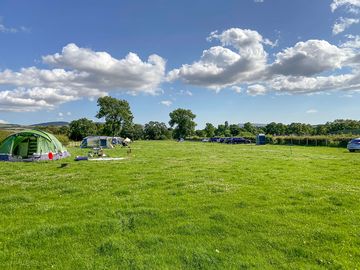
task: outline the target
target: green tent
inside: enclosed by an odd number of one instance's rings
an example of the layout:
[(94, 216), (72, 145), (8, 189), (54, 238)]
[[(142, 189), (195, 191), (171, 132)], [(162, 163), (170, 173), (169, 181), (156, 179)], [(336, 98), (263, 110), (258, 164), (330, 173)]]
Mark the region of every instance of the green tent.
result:
[(58, 140), (55, 136), (49, 133), (43, 131), (37, 130), (25, 130), (18, 133), (13, 134), (6, 138), (0, 145), (0, 160), (5, 161), (27, 161), (59, 159), (66, 157), (70, 155), (62, 144)]

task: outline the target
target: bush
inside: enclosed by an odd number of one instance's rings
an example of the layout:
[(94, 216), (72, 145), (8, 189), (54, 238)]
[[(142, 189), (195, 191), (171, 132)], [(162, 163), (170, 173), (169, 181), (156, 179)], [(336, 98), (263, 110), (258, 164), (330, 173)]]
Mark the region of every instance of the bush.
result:
[(0, 142), (1, 142), (7, 137), (11, 134), (14, 133), (9, 131), (4, 130), (0, 130)]
[(70, 141), (68, 137), (69, 136), (63, 135), (56, 135), (56, 138), (65, 146), (69, 145)]

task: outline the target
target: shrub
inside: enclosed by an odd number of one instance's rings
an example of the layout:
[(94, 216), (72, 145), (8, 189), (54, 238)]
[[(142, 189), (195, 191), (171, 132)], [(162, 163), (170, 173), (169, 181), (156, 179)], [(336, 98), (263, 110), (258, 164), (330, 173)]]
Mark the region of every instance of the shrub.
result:
[(0, 130), (0, 142), (1, 142), (7, 137), (11, 134), (12, 134), (12, 132), (4, 130)]
[(68, 137), (69, 136), (63, 135), (56, 135), (56, 138), (65, 146), (69, 145), (70, 141)]

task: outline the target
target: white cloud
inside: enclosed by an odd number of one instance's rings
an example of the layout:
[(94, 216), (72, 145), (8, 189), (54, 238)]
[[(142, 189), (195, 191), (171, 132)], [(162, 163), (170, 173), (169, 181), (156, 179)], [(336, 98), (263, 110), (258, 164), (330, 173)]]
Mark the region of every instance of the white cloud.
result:
[(318, 113), (318, 110), (314, 109), (310, 109), (306, 111), (307, 114), (311, 114)]
[(360, 36), (358, 35), (355, 36), (351, 35), (347, 35), (348, 41), (345, 42), (340, 45), (340, 47), (345, 48), (347, 48), (360, 49)]
[(254, 0), (255, 3), (263, 3), (265, 1), (263, 0)]
[(18, 29), (14, 28), (10, 28), (5, 26), (4, 24), (0, 24), (0, 32), (3, 33), (14, 33), (18, 32)]
[(238, 86), (232, 86), (231, 89), (232, 90), (236, 93), (241, 93), (242, 92), (242, 88)]
[(332, 70), (341, 67), (344, 61), (348, 59), (351, 53), (349, 51), (330, 44), (326, 41), (322, 40), (309, 40), (305, 42), (298, 42), (294, 47), (288, 48), (277, 54), (275, 62), (270, 67), (268, 71), (272, 74), (292, 75), (301, 76), (311, 76), (328, 70)]
[(191, 91), (187, 90), (180, 90), (179, 94), (182, 95), (189, 96), (193, 96), (193, 93)]
[[(216, 31), (211, 33), (207, 40), (219, 40), (222, 46), (215, 46), (203, 51), (201, 58), (192, 64), (184, 64), (181, 68), (172, 70), (168, 74), (169, 81), (179, 79), (189, 84), (203, 86), (218, 91), (226, 87), (241, 83), (252, 82), (260, 78), (265, 68), (267, 59), (267, 54), (262, 45), (270, 43), (257, 32), (252, 30), (235, 28), (231, 28), (219, 34)], [(225, 47), (231, 47), (234, 51)]]
[(164, 78), (165, 70), (165, 60), (159, 56), (153, 54), (149, 57), (147, 62), (143, 62), (136, 54), (130, 53), (123, 59), (119, 60), (114, 58), (106, 52), (95, 52), (89, 49), (79, 48), (74, 44), (70, 44), (64, 47), (61, 54), (48, 55), (43, 57), (44, 62), (60, 68), (50, 69), (39, 69), (35, 67), (23, 68), (19, 71), (5, 70), (0, 72), (0, 85), (12, 86), (15, 88), (4, 91), (0, 91), (0, 110), (5, 111), (33, 111), (43, 109), (51, 109), (59, 104), (83, 98), (95, 99), (97, 97), (106, 95), (110, 92), (118, 92), (136, 94), (142, 93), (149, 94), (156, 94), (161, 91), (158, 87)]
[(353, 12), (359, 8), (360, 8), (360, 0), (333, 0), (330, 6), (332, 12), (333, 12), (337, 9), (343, 6), (344, 6), (349, 10), (347, 11)]
[(67, 112), (66, 114), (67, 116), (71, 116), (73, 114), (71, 112)]
[(4, 120), (1, 120), (0, 118), (0, 124), (8, 124), (8, 122)]
[(59, 117), (63, 117), (65, 115), (61, 112), (59, 112), (58, 115)]
[(3, 22), (3, 18), (1, 16), (0, 19), (0, 33), (9, 33), (26, 32), (30, 32), (30, 29), (26, 27), (22, 26), (18, 28), (13, 27), (9, 27), (4, 24)]
[(172, 105), (172, 101), (168, 100), (164, 100), (159, 103), (168, 107), (170, 107)]
[(85, 72), (93, 77), (91, 83), (110, 88), (128, 90), (132, 92), (145, 92), (151, 94), (155, 93), (158, 86), (161, 82), (163, 78), (165, 70), (165, 60), (157, 55), (150, 55), (147, 62), (143, 62), (135, 53), (130, 53), (123, 59), (119, 60), (113, 57), (109, 54), (105, 52), (97, 52), (84, 48), (80, 48), (76, 45), (72, 43), (64, 47), (61, 54), (48, 55), (43, 57), (43, 61), (48, 64), (58, 67), (64, 68), (68, 68)]
[[(359, 45), (358, 36), (348, 36), (348, 42), (336, 46), (324, 40), (311, 40), (299, 42), (293, 46), (282, 50), (275, 55), (275, 59), (272, 63), (268, 63), (267, 53), (263, 46), (267, 41), (256, 31), (233, 28), (219, 34), (215, 31), (210, 34), (209, 40), (218, 39), (222, 46), (216, 46), (204, 51), (200, 59), (192, 64), (186, 64), (179, 68), (169, 72), (169, 76), (173, 79), (179, 79), (189, 84), (202, 86), (218, 91), (227, 87), (234, 90), (247, 89), (246, 93), (250, 95), (262, 95), (274, 90), (276, 94), (308, 94), (333, 91), (333, 90), (352, 91), (360, 88), (360, 53), (357, 49)], [(236, 49), (225, 48), (224, 46), (229, 46)]]
[(336, 35), (344, 31), (352, 25), (354, 24), (358, 24), (360, 21), (359, 19), (350, 18), (346, 18), (340, 17), (335, 23), (333, 27), (332, 32), (335, 36)]
[(360, 89), (360, 74), (344, 74), (342, 75), (320, 76), (314, 77), (292, 76), (279, 76), (267, 82), (270, 87), (275, 91), (291, 93), (296, 94), (302, 94), (335, 90), (349, 90)]
[(251, 85), (247, 87), (247, 94), (251, 95), (252, 96), (265, 95), (267, 91), (266, 87), (263, 87), (265, 86), (258, 84), (254, 84), (256, 85)]

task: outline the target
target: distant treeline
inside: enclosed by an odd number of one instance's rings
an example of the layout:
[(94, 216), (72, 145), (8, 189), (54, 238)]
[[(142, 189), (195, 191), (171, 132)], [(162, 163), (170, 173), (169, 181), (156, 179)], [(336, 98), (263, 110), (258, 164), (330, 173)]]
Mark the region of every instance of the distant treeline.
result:
[[(360, 121), (354, 120), (345, 120), (341, 119), (318, 125), (313, 125), (301, 123), (282, 124), (273, 122), (261, 127), (252, 124), (248, 122), (241, 126), (238, 124), (231, 124), (227, 121), (222, 124), (215, 126), (211, 123), (206, 123), (204, 129), (195, 129), (196, 125), (194, 120), (196, 116), (191, 110), (178, 108), (169, 114), (169, 127), (165, 122), (151, 121), (144, 125), (133, 123), (133, 115), (131, 111), (129, 103), (125, 100), (118, 99), (107, 96), (98, 98), (97, 105), (99, 109), (95, 117), (99, 119), (105, 119), (104, 123), (95, 122), (86, 118), (82, 118), (71, 122), (65, 126), (48, 126), (36, 127), (42, 130), (47, 131), (56, 135), (62, 143), (67, 144), (69, 140), (76, 141), (81, 141), (85, 136), (97, 135), (129, 137), (133, 140), (159, 140), (187, 138), (198, 139), (216, 137), (242, 137), (254, 140), (256, 134), (263, 133), (273, 140), (271, 143), (288, 143), (288, 136), (301, 136), (308, 139), (306, 139), (309, 146), (309, 136), (323, 136), (348, 134), (351, 137), (360, 133)], [(333, 144), (330, 139), (325, 139), (326, 144)], [(323, 143), (319, 138), (319, 144)], [(317, 144), (318, 140), (314, 142)]]
[[(328, 140), (323, 141), (321, 136), (329, 135), (333, 138), (349, 138), (360, 133), (360, 121), (352, 120), (343, 120), (339, 119), (322, 125), (313, 125), (298, 123), (285, 124), (272, 122), (262, 127), (256, 127), (250, 123), (246, 123), (241, 127), (237, 124), (228, 124), (228, 122), (221, 124), (216, 127), (210, 123), (206, 123), (205, 129), (195, 130), (189, 138), (197, 139), (215, 137), (242, 137), (254, 140), (256, 135), (260, 133), (266, 133), (269, 143), (288, 144), (289, 136), (294, 136), (291, 138), (305, 138), (314, 137), (312, 139), (319, 138), (315, 141), (308, 139), (306, 144), (311, 145), (317, 144), (321, 145), (326, 144), (333, 144)], [(41, 127), (40, 129), (50, 132), (54, 134), (67, 136), (71, 140), (78, 141), (87, 136), (92, 135), (107, 135), (112, 136), (111, 131), (107, 130), (105, 123), (96, 123), (83, 117), (82, 119), (72, 121), (68, 126), (53, 126)], [(173, 138), (173, 128), (169, 127), (163, 122), (151, 121), (145, 125), (137, 124), (125, 125), (120, 132), (120, 136), (124, 137), (128, 137), (134, 140), (164, 140)], [(336, 136), (336, 135), (347, 134), (351, 136)]]

